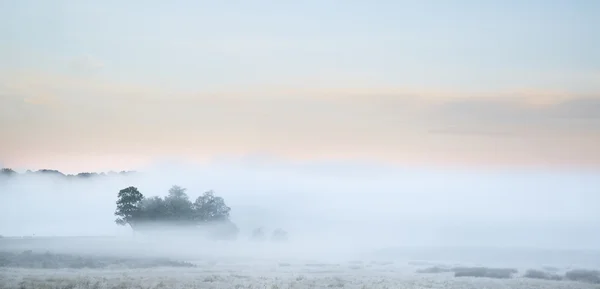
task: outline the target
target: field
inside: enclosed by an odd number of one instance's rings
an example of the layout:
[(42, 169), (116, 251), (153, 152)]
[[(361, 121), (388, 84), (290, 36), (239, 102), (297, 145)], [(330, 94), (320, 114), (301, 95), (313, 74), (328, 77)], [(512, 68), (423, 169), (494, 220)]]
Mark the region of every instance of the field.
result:
[[(0, 240), (0, 288), (220, 288), (454, 288), (458, 289), (503, 288), (522, 289), (543, 288), (571, 288), (575, 289), (600, 288), (593, 279), (574, 280), (547, 280), (525, 277), (528, 268), (522, 267), (511, 269), (476, 267), (466, 259), (464, 263), (405, 259), (387, 254), (387, 258), (374, 254), (353, 254), (342, 250), (335, 251), (332, 247), (322, 248), (293, 245), (255, 244), (245, 243), (215, 244), (177, 240), (125, 240), (110, 238), (42, 238), (20, 239), (5, 238)], [(545, 272), (563, 276), (571, 267), (553, 267), (545, 266), (534, 272)], [(507, 279), (500, 274), (510, 274)]]
[(575, 289), (600, 288), (596, 285), (562, 281), (548, 281), (518, 278), (505, 280), (478, 278), (454, 278), (450, 276), (421, 276), (404, 272), (392, 266), (374, 266), (355, 270), (353, 265), (337, 264), (315, 268), (301, 264), (292, 264), (283, 266), (271, 263), (258, 264), (254, 263), (249, 264), (241, 263), (206, 265), (193, 269), (173, 268), (139, 269), (78, 269), (56, 270), (4, 268), (1, 272), (0, 277), (3, 281), (0, 288), (172, 288), (342, 288), (454, 288), (458, 289), (505, 288), (522, 289), (545, 288), (570, 288)]

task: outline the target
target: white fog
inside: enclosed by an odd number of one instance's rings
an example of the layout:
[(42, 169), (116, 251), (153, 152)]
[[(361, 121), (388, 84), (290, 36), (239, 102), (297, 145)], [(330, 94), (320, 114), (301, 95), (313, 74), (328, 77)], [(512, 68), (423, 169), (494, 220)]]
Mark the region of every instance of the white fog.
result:
[(0, 191), (6, 201), (0, 204), (0, 233), (5, 236), (87, 236), (132, 234), (130, 228), (117, 226), (114, 222), (115, 203), (118, 191), (124, 187), (135, 186), (146, 196), (165, 196), (172, 185), (184, 187), (191, 200), (211, 189), (224, 198), (231, 211), (231, 219), (240, 229), (241, 235), (249, 235), (254, 228), (263, 227), (267, 229), (284, 228), (295, 238), (338, 238), (360, 243), (379, 245), (490, 246), (513, 246), (578, 249), (583, 248), (598, 249), (600, 242), (600, 196), (595, 189), (600, 187), (600, 179), (596, 173), (588, 172), (483, 169), (479, 170), (455, 169), (402, 168), (355, 163), (321, 163), (287, 164), (283, 162), (222, 162), (191, 166), (172, 164), (147, 167), (133, 175), (70, 180), (48, 176), (26, 175), (0, 181)]
[[(0, 280), (0, 288), (48, 288), (76, 286), (80, 288), (110, 288), (121, 286), (147, 288), (174, 287), (246, 288), (265, 287), (315, 288), (332, 287), (357, 288), (423, 287), (442, 288), (532, 288), (587, 288), (598, 281), (600, 230), (598, 207), (600, 196), (594, 191), (600, 184), (596, 173), (588, 171), (559, 171), (398, 167), (349, 162), (301, 163), (252, 160), (217, 161), (203, 165), (186, 165), (182, 163), (157, 164), (126, 175), (118, 174), (85, 178), (26, 173), (0, 178), (0, 193), (4, 201), (0, 203)], [(222, 197), (231, 209), (230, 220), (240, 229), (235, 240), (213, 241), (202, 239), (174, 230), (159, 235), (136, 232), (129, 227), (115, 225), (116, 194), (123, 188), (135, 185), (144, 196), (166, 196), (173, 184), (183, 187), (192, 201), (209, 189)], [(289, 233), (286, 243), (258, 243), (250, 240), (254, 229), (262, 227), (267, 234), (280, 227)], [(503, 278), (502, 283), (495, 282), (493, 278)]]

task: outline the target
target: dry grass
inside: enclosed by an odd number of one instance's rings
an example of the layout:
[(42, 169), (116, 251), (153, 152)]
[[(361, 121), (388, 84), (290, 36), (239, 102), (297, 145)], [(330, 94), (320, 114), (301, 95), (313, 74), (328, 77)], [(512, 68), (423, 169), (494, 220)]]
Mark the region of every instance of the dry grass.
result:
[(414, 267), (407, 267), (398, 263), (361, 260), (338, 263), (333, 262), (301, 261), (294, 259), (250, 258), (218, 259), (197, 259), (191, 263), (149, 258), (126, 259), (109, 257), (26, 252), (19, 253), (0, 253), (0, 289), (10, 288), (25, 289), (126, 289), (130, 288), (143, 289), (211, 288), (218, 289), (233, 288), (272, 289), (353, 288), (357, 289), (376, 288), (396, 288), (415, 289), (420, 288), (475, 289), (483, 288), (492, 289), (541, 289), (545, 288), (560, 289), (598, 289), (597, 285), (591, 284), (597, 271), (576, 270), (568, 273), (572, 280), (557, 281), (523, 278), (493, 279), (516, 273), (515, 269), (497, 269), (481, 267), (434, 267), (429, 273), (448, 272), (462, 273), (466, 277), (456, 278), (451, 274), (413, 274)]
[(42, 269), (4, 268), (0, 269), (0, 288), (37, 289), (126, 289), (130, 288), (145, 289), (211, 288), (218, 289), (232, 288), (239, 289), (247, 288), (258, 289), (282, 289), (295, 288), (300, 289), (323, 288), (353, 288), (357, 289), (370, 288), (415, 288), (474, 289), (486, 288), (491, 289), (540, 289), (544, 288), (561, 289), (597, 289), (595, 285), (566, 281), (560, 282), (519, 278), (508, 279), (470, 278), (456, 278), (446, 275), (422, 275), (408, 274), (400, 270), (391, 272), (372, 269), (343, 271), (333, 274), (308, 272), (303, 264), (292, 264), (283, 268), (279, 267), (277, 261), (252, 264), (245, 263), (220, 265), (215, 267), (178, 268), (116, 269)]
[(425, 274), (454, 273), (454, 277), (469, 277), (505, 279), (512, 278), (514, 274), (518, 273), (517, 269), (507, 268), (498, 268), (476, 267), (456, 267), (452, 268), (440, 266), (418, 269), (415, 273)]
[(458, 267), (452, 269), (455, 277), (479, 277), (503, 279), (507, 279), (512, 278), (514, 274), (518, 273), (518, 270), (509, 268), (498, 268), (476, 267)]
[(0, 252), (0, 267), (29, 268), (57, 269), (66, 268), (80, 269), (85, 268), (136, 268), (167, 267), (194, 267), (195, 265), (188, 262), (175, 261), (165, 258), (121, 258), (97, 256), (83, 256), (67, 254), (37, 253), (28, 250), (20, 253), (6, 252)]

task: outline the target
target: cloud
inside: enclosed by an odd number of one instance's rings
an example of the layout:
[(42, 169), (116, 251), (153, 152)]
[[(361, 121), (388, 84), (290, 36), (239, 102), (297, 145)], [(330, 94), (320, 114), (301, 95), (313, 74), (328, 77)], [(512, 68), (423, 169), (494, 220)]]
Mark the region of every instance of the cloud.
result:
[(69, 64), (70, 69), (76, 72), (81, 73), (87, 74), (91, 73), (95, 73), (99, 71), (105, 67), (104, 63), (98, 59), (88, 54), (83, 54), (70, 59)]
[(571, 99), (560, 103), (552, 107), (552, 115), (558, 117), (570, 119), (591, 119), (600, 120), (600, 93), (599, 96), (595, 98), (587, 97), (583, 98)]
[(516, 123), (521, 123), (531, 121), (535, 118), (535, 112), (533, 108), (521, 102), (497, 98), (495, 99), (466, 99), (449, 101), (438, 105), (434, 110), (437, 115), (447, 121), (464, 121), (468, 122), (475, 121), (480, 122), (501, 124)]
[(26, 97), (22, 100), (26, 103), (34, 105), (45, 105), (52, 104), (54, 100), (54, 97), (49, 95), (39, 95), (37, 96), (30, 97)]
[(584, 95), (580, 96), (576, 95), (566, 99), (560, 99), (551, 103), (547, 103), (543, 105), (533, 104), (526, 98), (518, 99), (493, 98), (489, 99), (465, 99), (437, 104), (432, 112), (435, 118), (439, 118), (442, 122), (460, 126), (496, 127), (501, 127), (519, 129), (527, 126), (539, 129), (548, 129), (561, 130), (561, 127), (567, 124), (573, 127), (564, 129), (569, 130), (595, 123), (600, 125), (600, 95), (595, 96)]
[[(504, 92), (482, 94), (400, 88), (319, 88), (267, 87), (226, 91), (175, 91), (164, 88), (113, 82), (94, 78), (38, 73), (11, 73), (0, 79), (13, 95), (30, 104), (39, 104), (52, 101), (52, 108), (45, 109), (37, 105), (16, 105), (14, 101), (4, 104), (19, 110), (19, 116), (13, 113), (0, 115), (0, 131), (6, 132), (7, 140), (0, 152), (0, 157), (28, 156), (52, 154), (66, 162), (66, 155), (120, 155), (141, 159), (168, 157), (203, 158), (221, 155), (241, 155), (260, 152), (301, 159), (332, 159), (359, 158), (389, 161), (429, 162), (434, 161), (564, 163), (600, 163), (600, 157), (594, 156), (600, 141), (598, 115), (598, 98), (590, 95)], [(556, 100), (548, 101), (553, 94)]]
[(469, 136), (474, 136), (503, 137), (514, 137), (519, 136), (515, 132), (511, 131), (503, 130), (485, 129), (469, 128), (465, 128), (449, 126), (433, 129), (428, 130), (429, 133), (434, 134), (462, 135)]

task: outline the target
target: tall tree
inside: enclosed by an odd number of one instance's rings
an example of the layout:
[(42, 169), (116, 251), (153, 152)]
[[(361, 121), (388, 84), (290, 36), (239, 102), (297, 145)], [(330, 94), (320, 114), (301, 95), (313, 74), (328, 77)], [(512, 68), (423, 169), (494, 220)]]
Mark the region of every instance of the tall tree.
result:
[(124, 225), (128, 224), (133, 227), (134, 223), (138, 220), (141, 215), (142, 211), (142, 203), (144, 199), (144, 195), (140, 193), (136, 187), (131, 186), (127, 188), (120, 190), (118, 194), (117, 205), (115, 215), (119, 217), (114, 221), (119, 225)]
[(169, 216), (168, 208), (164, 200), (161, 197), (156, 196), (149, 198), (145, 198), (142, 202), (142, 214), (141, 218), (146, 222), (158, 222), (166, 220)]
[(195, 213), (195, 219), (199, 221), (224, 221), (229, 219), (230, 207), (226, 206), (223, 198), (215, 196), (213, 191), (208, 191), (201, 196), (197, 198), (193, 205)]
[(173, 186), (169, 191), (168, 197), (165, 197), (164, 201), (168, 211), (168, 219), (177, 223), (181, 224), (191, 222), (193, 219), (193, 212), (192, 203), (189, 199), (188, 195), (185, 193), (186, 189), (178, 186)]
[(187, 189), (176, 185), (175, 185), (171, 187), (168, 192), (168, 197), (175, 198), (183, 198), (187, 199), (188, 197), (186, 193), (185, 193)]

